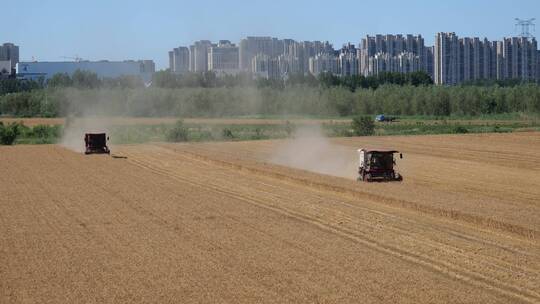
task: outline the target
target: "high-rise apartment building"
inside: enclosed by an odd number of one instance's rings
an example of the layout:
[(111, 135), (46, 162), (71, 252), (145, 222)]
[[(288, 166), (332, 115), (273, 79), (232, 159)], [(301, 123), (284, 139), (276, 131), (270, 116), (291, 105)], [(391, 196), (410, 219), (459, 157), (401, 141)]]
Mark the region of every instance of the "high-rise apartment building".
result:
[(426, 47), (422, 35), (384, 35), (366, 36), (358, 49), (349, 43), (336, 51), (330, 43), (319, 41), (304, 41), (300, 42), (290, 39), (280, 39), (269, 37), (245, 37), (237, 47), (226, 39), (215, 45), (206, 40), (195, 42), (189, 49), (181, 47), (173, 49), (169, 54), (169, 66), (174, 73), (181, 73), (187, 71), (199, 72), (211, 70), (219, 74), (234, 74), (240, 72), (249, 72), (256, 76), (272, 78), (296, 74), (309, 74), (317, 75), (324, 72), (330, 72), (336, 75), (345, 76), (360, 75), (369, 76), (387, 72), (407, 73), (425, 71), (430, 75), (436, 84), (451, 85), (485, 79), (503, 79), (516, 78), (524, 80), (540, 80), (540, 56), (535, 38), (506, 38), (502, 41), (491, 41), (474, 37), (459, 38), (454, 32), (446, 33), (441, 32), (436, 35), (434, 46)]
[(497, 41), (497, 56), (498, 60), (497, 65), (497, 79), (519, 79), (527, 81), (530, 80), (538, 80), (538, 57), (537, 41), (533, 38), (531, 39), (523, 37), (514, 37), (510, 38), (505, 38), (501, 41)]
[(275, 57), (271, 57), (265, 54), (259, 53), (252, 58), (251, 63), (251, 71), (254, 76), (257, 77), (276, 79), (281, 77), (279, 59)]
[(2, 45), (0, 45), (0, 61), (10, 61), (11, 63), (11, 70), (13, 74), (19, 61), (19, 47), (16, 45), (12, 43), (5, 43)]
[(308, 58), (306, 58), (306, 53), (302, 43), (293, 40), (287, 39), (284, 42), (284, 53), (281, 57), (280, 61), (281, 69), (284, 74), (304, 74), (308, 72)]
[[(420, 61), (420, 69), (427, 72), (429, 64), (428, 55), (428, 51), (425, 46), (423, 37), (420, 35), (415, 36), (410, 34), (405, 36), (401, 35), (385, 35), (367, 36), (363, 39), (362, 39), (359, 57), (360, 65), (360, 73), (365, 76), (374, 75), (374, 71), (369, 69), (369, 61), (377, 54), (379, 54), (379, 58), (383, 54), (387, 54), (391, 57), (396, 57), (403, 53), (410, 53), (418, 57)], [(382, 70), (378, 72), (385, 72)]]
[(339, 62), (338, 57), (332, 54), (323, 53), (309, 58), (309, 70), (312, 75), (317, 76), (322, 73), (331, 73), (335, 75), (339, 75)]
[(357, 54), (357, 50), (353, 44), (349, 43), (344, 45), (340, 51), (338, 56), (339, 72), (340, 76), (351, 76), (359, 74), (359, 63)]
[(454, 85), (459, 83), (460, 70), (459, 58), (460, 60), (460, 48), (458, 36), (454, 33), (437, 33), (434, 48), (434, 72), (435, 78), (434, 80), (435, 84)]
[(436, 84), (451, 85), (483, 79), (520, 79), (525, 81), (538, 80), (538, 53), (536, 40), (522, 37), (505, 38), (501, 41), (490, 41), (486, 39), (472, 38), (458, 38), (455, 33), (437, 33), (434, 50), (434, 80)]
[(239, 51), (238, 47), (227, 40), (221, 40), (218, 45), (210, 47), (208, 55), (208, 69), (215, 72), (219, 75), (226, 74), (237, 74), (239, 70)]
[(482, 40), (476, 38), (462, 38), (458, 40), (459, 46), (459, 57), (458, 62), (459, 68), (458, 83), (482, 79), (493, 79), (497, 77), (493, 72), (492, 66), (496, 60), (496, 49), (493, 48), (493, 43), (486, 39)]
[(278, 58), (280, 75), (283, 76), (295, 74), (302, 74), (304, 73), (300, 58), (295, 56), (292, 54), (286, 54), (278, 56)]
[(189, 49), (190, 53), (189, 66), (189, 70), (192, 72), (204, 72), (208, 70), (208, 53), (211, 46), (212, 48), (212, 43), (207, 40), (202, 40), (194, 43)]
[(396, 64), (396, 68), (395, 72), (402, 73), (411, 73), (420, 71), (425, 69), (423, 65), (421, 57), (410, 52), (404, 52), (395, 57), (397, 62)]
[(359, 63), (357, 55), (352, 53), (341, 53), (338, 58), (339, 64), (339, 72), (341, 76), (351, 76), (358, 75), (359, 73)]
[[(269, 37), (247, 37), (237, 46), (226, 40), (222, 40), (216, 45), (207, 40), (196, 41), (189, 48), (179, 47), (168, 52), (169, 60), (169, 70), (174, 73), (214, 71), (218, 74), (235, 74), (241, 72), (248, 72), (258, 76), (263, 75), (259, 72), (264, 70), (265, 77), (285, 77), (292, 74), (309, 74), (309, 59), (319, 54), (329, 54), (336, 55), (332, 45), (327, 42), (315, 41), (298, 42), (291, 39), (280, 39)], [(357, 60), (354, 56), (354, 52), (343, 52), (340, 64), (344, 66), (345, 73), (353, 75), (357, 74), (358, 67)], [(257, 57), (255, 66), (253, 60), (257, 55), (266, 55)], [(356, 51), (353, 45), (351, 50)]]
[(189, 48), (185, 47), (178, 47), (169, 52), (169, 68), (172, 73), (181, 74), (189, 72), (190, 56)]
[(256, 55), (261, 54), (266, 55), (272, 58), (284, 54), (284, 41), (276, 38), (268, 37), (248, 37), (241, 40), (239, 47), (239, 66), (240, 70), (245, 71), (249, 71), (251, 67), (252, 60)]
[(12, 74), (11, 61), (9, 60), (0, 60), (0, 79), (7, 78), (11, 76)]
[(315, 41), (308, 41), (298, 42), (291, 39), (286, 39), (280, 40), (276, 38), (268, 37), (248, 37), (241, 40), (239, 47), (239, 69), (243, 71), (249, 71), (254, 72), (253, 69), (252, 59), (259, 54), (267, 56), (272, 59), (278, 59), (280, 74), (283, 75), (294, 73), (309, 73), (309, 59), (320, 54), (334, 54), (333, 46), (327, 42)]
[(302, 70), (304, 74), (310, 73), (309, 64), (309, 60), (317, 55), (324, 54), (334, 54), (334, 50), (332, 45), (328, 42), (316, 41), (304, 41), (298, 43), (299, 50), (301, 55), (299, 55), (300, 65)]
[(426, 71), (433, 80), (434, 78), (434, 46), (429, 46), (431, 47), (426, 47), (426, 51), (425, 64)]
[(536, 73), (537, 77), (537, 82), (540, 82), (540, 50), (538, 50), (537, 53), (537, 75)]
[(420, 56), (414, 54), (409, 52), (403, 52), (395, 56), (391, 56), (390, 54), (381, 52), (371, 56), (368, 60), (368, 70), (370, 75), (377, 75), (384, 72), (409, 73), (416, 72), (422, 70)]

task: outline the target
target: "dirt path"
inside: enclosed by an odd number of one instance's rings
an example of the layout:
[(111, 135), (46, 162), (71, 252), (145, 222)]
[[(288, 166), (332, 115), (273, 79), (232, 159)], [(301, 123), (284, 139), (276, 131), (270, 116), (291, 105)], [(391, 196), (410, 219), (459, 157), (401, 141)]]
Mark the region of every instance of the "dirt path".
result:
[[(358, 303), (540, 303), (540, 245), (534, 236), (415, 209), (392, 203), (391, 198), (405, 186), (416, 189), (430, 182), (420, 168), (418, 180), (409, 176), (404, 184), (375, 184), (366, 189), (347, 179), (321, 175), (259, 162), (275, 149), (276, 141), (201, 145), (147, 145), (118, 147), (114, 152), (128, 158), (124, 160), (101, 156), (86, 157), (56, 146), (21, 146), (0, 148), (0, 288), (0, 303), (116, 303), (120, 302), (201, 303)], [(523, 186), (512, 205), (531, 208), (520, 227), (535, 231), (534, 220), (540, 214), (528, 197), (537, 193)], [(437, 186), (439, 182), (432, 181), (431, 197), (442, 202), (455, 185)], [(490, 199), (488, 188), (474, 195), (473, 187), (459, 194), (466, 199)], [(497, 171), (489, 162), (478, 162), (472, 152), (468, 163), (458, 163), (463, 169), (471, 164)], [(477, 205), (477, 213), (483, 211), (490, 218), (499, 212)], [(507, 166), (530, 173), (518, 163), (506, 162)], [(357, 145), (361, 139), (342, 140), (341, 145)], [(500, 217), (498, 222), (513, 224), (513, 217)], [(471, 212), (460, 204), (454, 205), (463, 215)], [(441, 143), (433, 138), (432, 158)], [(412, 191), (403, 199), (407, 201), (417, 194)], [(519, 145), (522, 139), (503, 139)], [(410, 158), (417, 153), (411, 149), (406, 155)], [(405, 140), (399, 145), (416, 145)], [(452, 169), (443, 165), (440, 172)]]

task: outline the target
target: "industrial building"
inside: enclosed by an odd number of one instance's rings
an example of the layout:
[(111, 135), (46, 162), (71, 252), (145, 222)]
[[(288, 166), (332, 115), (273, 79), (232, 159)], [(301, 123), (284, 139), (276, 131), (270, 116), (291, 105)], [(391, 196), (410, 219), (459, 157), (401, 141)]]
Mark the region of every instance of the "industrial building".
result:
[(155, 71), (155, 65), (152, 60), (124, 61), (104, 61), (87, 61), (53, 62), (19, 62), (17, 65), (17, 77), (25, 79), (34, 79), (43, 78), (46, 80), (59, 73), (63, 73), (71, 75), (77, 70), (95, 72), (99, 78), (116, 78), (122, 76), (139, 76), (143, 81), (147, 82), (151, 81), (152, 76)]

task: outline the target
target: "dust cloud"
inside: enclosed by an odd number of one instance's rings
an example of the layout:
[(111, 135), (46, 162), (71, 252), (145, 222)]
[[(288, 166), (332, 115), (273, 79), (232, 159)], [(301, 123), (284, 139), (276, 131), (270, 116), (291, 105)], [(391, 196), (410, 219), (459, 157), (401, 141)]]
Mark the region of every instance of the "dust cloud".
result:
[(297, 128), (293, 138), (287, 141), (279, 147), (269, 160), (272, 163), (282, 165), (313, 172), (352, 179), (356, 178), (358, 165), (356, 161), (356, 150), (351, 148), (332, 143), (323, 133), (320, 125), (304, 125)]
[(106, 119), (101, 117), (88, 116), (84, 117), (75, 117), (77, 118), (68, 117), (64, 126), (64, 132), (60, 144), (64, 147), (73, 151), (82, 153), (85, 149), (84, 136), (85, 133), (105, 133), (109, 134), (110, 125)]

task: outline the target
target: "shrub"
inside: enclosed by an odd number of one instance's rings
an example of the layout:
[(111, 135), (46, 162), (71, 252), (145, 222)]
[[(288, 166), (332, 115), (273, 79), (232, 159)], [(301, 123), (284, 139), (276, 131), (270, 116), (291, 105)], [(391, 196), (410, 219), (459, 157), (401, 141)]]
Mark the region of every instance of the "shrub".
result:
[(294, 132), (296, 128), (295, 125), (291, 124), (290, 121), (287, 120), (285, 126), (285, 131), (288, 137), (292, 137), (291, 136)]
[(6, 126), (1, 121), (0, 123), (0, 144), (5, 145), (12, 145), (20, 133), (20, 129), (19, 131), (20, 126), (19, 123), (12, 123)]
[(41, 144), (50, 143), (54, 143), (61, 137), (62, 133), (62, 127), (57, 125), (37, 125), (31, 128), (22, 126), (21, 135), (24, 139), (29, 141), (32, 143), (37, 143)]
[(358, 116), (353, 118), (351, 127), (352, 127), (355, 136), (369, 136), (374, 134), (375, 132), (375, 124), (372, 118), (367, 116)]
[(170, 142), (184, 142), (188, 141), (189, 128), (185, 127), (182, 120), (178, 120), (172, 128), (167, 132), (166, 136), (166, 140)]
[(251, 136), (251, 139), (255, 140), (259, 140), (264, 139), (264, 137), (263, 130), (261, 128), (257, 128), (253, 131), (255, 131), (255, 134)]
[(458, 134), (464, 134), (469, 133), (468, 129), (462, 126), (458, 126), (453, 129), (453, 133)]
[(224, 128), (222, 131), (222, 137), (225, 139), (234, 139), (234, 135), (230, 129), (228, 128)]

